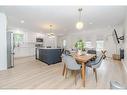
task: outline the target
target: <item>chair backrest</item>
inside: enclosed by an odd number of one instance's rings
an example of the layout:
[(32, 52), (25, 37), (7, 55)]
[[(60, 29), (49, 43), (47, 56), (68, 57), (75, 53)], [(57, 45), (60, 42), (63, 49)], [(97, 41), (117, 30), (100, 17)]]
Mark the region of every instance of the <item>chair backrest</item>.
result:
[(103, 60), (103, 54), (100, 54), (100, 56), (99, 54), (95, 60), (95, 62), (96, 64), (91, 67), (95, 68), (99, 68)]
[(98, 55), (96, 59), (95, 60), (96, 63), (102, 62), (103, 58), (103, 55)]
[(62, 53), (62, 58), (64, 62), (65, 63), (67, 68), (71, 70), (80, 70), (81, 66), (80, 64), (77, 64), (76, 60), (71, 56), (63, 54)]
[(88, 50), (87, 53), (90, 54), (96, 54), (96, 50)]
[(64, 51), (64, 48), (62, 49), (61, 50), (61, 55)]
[(65, 56), (67, 55), (63, 54), (61, 56), (63, 61), (65, 62), (65, 58), (67, 58)]
[(70, 55), (71, 54), (69, 50), (65, 50), (65, 53), (66, 55)]
[(61, 53), (68, 55), (70, 55), (71, 54), (69, 50), (63, 50), (63, 52)]
[(64, 54), (64, 49), (61, 49), (61, 53), (60, 56), (62, 57), (63, 52)]

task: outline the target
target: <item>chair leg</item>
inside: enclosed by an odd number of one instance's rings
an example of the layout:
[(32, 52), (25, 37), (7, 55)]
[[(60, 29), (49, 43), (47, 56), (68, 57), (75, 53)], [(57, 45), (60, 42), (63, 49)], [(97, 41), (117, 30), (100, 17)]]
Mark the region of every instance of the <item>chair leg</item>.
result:
[(67, 78), (67, 73), (68, 71), (66, 67), (65, 69), (65, 73), (64, 74), (65, 78)]
[(78, 71), (74, 70), (74, 74), (75, 80), (75, 86), (77, 84), (77, 80), (76, 75), (77, 77), (77, 72)]
[(95, 68), (93, 70), (95, 74), (96, 81), (97, 83), (97, 72)]
[(64, 66), (62, 74), (64, 76), (66, 68), (66, 67), (65, 63)]
[[(80, 70), (81, 76), (81, 80), (82, 78), (82, 70)], [(81, 69), (82, 69), (82, 68), (81, 67)]]

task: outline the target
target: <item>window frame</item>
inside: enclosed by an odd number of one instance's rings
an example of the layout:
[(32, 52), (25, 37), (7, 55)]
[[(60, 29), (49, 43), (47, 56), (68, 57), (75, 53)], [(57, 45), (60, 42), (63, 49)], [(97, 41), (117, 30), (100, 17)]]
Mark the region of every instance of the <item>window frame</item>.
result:
[[(96, 43), (96, 51), (100, 51), (104, 49), (104, 40), (97, 40)], [(99, 44), (100, 44), (100, 45), (99, 46)]]
[(91, 41), (87, 41), (86, 43), (85, 41), (85, 47), (88, 48), (94, 48), (92, 46), (92, 42)]

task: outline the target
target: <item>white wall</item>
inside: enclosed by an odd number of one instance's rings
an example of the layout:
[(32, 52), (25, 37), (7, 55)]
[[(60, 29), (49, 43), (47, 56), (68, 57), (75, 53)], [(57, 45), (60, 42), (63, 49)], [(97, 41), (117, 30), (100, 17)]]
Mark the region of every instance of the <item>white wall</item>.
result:
[[(77, 31), (77, 33), (71, 33), (60, 38), (59, 36), (59, 38), (58, 45), (61, 46), (63, 46), (59, 43), (61, 42), (65, 39), (67, 43), (67, 49), (74, 48), (74, 46), (77, 40), (81, 39), (85, 41), (83, 42), (90, 41), (92, 42), (92, 45), (95, 49), (96, 47), (96, 41), (99, 40), (104, 40), (104, 49), (106, 49), (108, 51), (107, 54), (110, 58), (114, 52), (115, 54), (116, 52), (116, 45), (113, 40), (112, 34), (114, 27), (104, 27), (106, 28), (101, 28), (89, 30), (84, 31), (80, 32)], [(123, 34), (123, 25), (118, 25), (120, 26), (115, 26), (115, 30), (116, 28), (118, 35), (119, 33), (119, 36)], [(118, 51), (120, 50), (117, 50), (117, 53), (119, 53)]]
[(126, 14), (124, 27), (125, 32), (124, 30), (125, 33), (125, 40), (124, 44), (125, 56), (125, 61), (127, 61), (127, 11)]
[(6, 20), (6, 16), (4, 14), (0, 13), (0, 70), (4, 70), (7, 69), (7, 48), (6, 35), (6, 24), (7, 26)]

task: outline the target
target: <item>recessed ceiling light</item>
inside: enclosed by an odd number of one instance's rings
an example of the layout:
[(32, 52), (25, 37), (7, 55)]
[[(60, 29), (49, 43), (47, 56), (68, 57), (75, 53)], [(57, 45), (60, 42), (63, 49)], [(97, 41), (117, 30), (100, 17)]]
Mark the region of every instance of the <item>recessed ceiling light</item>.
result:
[(22, 20), (19, 22), (23, 24), (24, 22), (24, 20)]
[(89, 24), (93, 24), (91, 21)]

